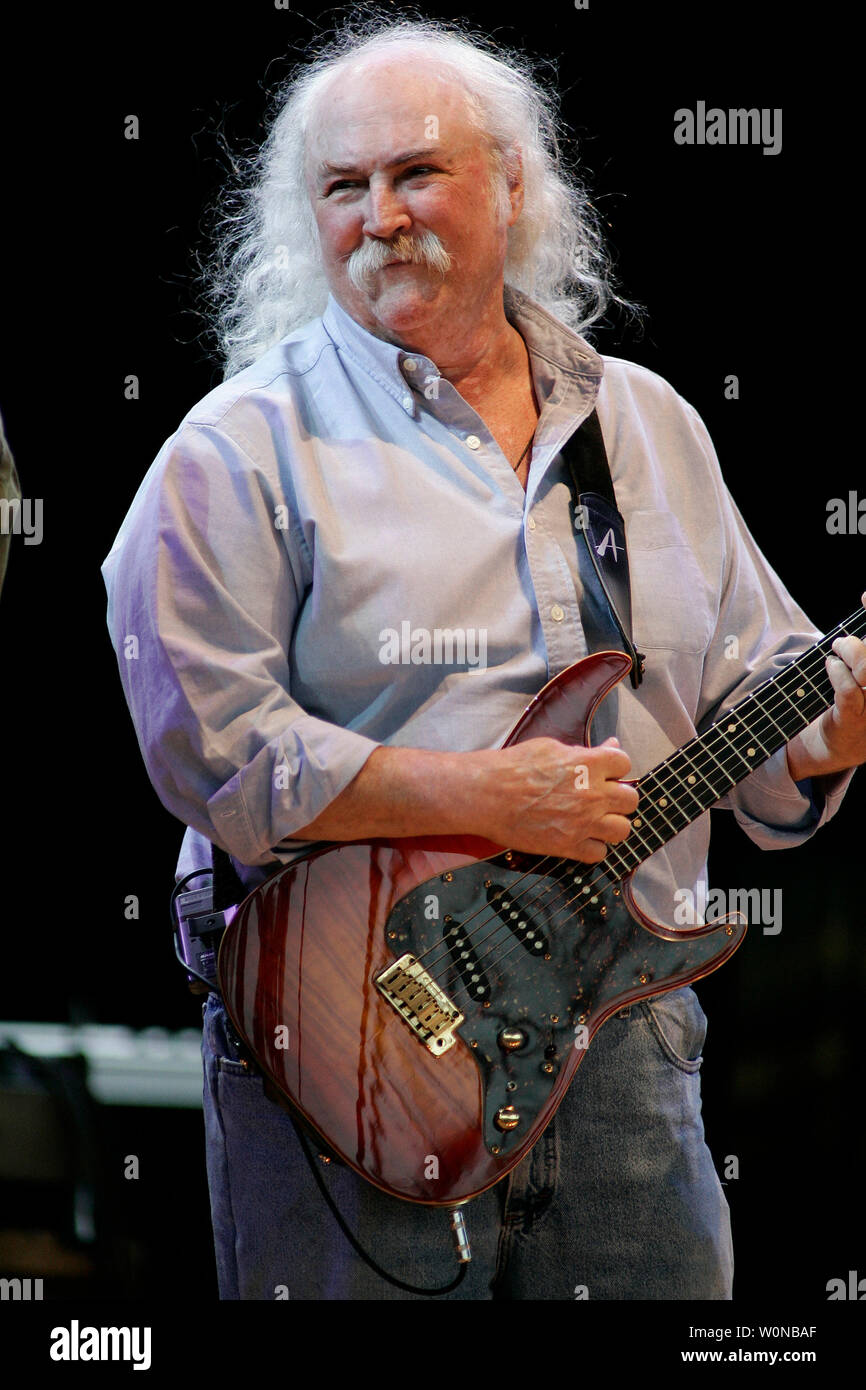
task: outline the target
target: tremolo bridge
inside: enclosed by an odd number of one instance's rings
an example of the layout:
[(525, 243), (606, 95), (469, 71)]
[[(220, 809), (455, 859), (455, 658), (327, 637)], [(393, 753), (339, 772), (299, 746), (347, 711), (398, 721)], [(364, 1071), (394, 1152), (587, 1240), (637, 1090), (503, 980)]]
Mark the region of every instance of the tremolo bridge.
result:
[(451, 1048), (456, 1040), (453, 1030), (464, 1021), (464, 1016), (411, 953), (406, 953), (384, 971), (376, 980), (377, 988), (434, 1055), (439, 1055)]

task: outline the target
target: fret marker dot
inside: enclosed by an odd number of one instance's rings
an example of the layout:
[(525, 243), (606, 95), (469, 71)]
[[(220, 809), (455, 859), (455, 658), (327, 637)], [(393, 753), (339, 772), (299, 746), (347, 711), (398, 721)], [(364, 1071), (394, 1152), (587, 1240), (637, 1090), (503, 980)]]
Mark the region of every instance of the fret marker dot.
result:
[(795, 691), (797, 698), (802, 698), (805, 694), (805, 690), (802, 688), (800, 688)]
[(632, 823), (634, 827), (638, 828), (641, 826), (642, 822), (640, 818), (636, 817)]
[(689, 774), (687, 778), (688, 782), (693, 784), (697, 780), (693, 774)]
[(747, 749), (747, 751), (748, 756), (754, 756), (755, 752), (755, 748), (751, 747)]
[(658, 806), (667, 806), (667, 799), (664, 797), (660, 797), (658, 800)]
[(732, 733), (736, 731), (736, 724), (729, 724), (727, 727), (727, 732)]

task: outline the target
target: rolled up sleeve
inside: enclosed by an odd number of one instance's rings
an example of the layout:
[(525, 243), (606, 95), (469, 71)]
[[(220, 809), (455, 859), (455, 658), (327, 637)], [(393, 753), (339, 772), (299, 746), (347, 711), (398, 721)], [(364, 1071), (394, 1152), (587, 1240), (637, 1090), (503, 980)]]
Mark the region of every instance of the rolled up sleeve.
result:
[(148, 774), (164, 807), (246, 865), (271, 862), (273, 847), (316, 818), (356, 775), (378, 743), (309, 714), (291, 697), (289, 649), (309, 567), (306, 543), (270, 476), (247, 456), (240, 444), (212, 426), (187, 423), (164, 447), (141, 486), (102, 571), (108, 592), (108, 623), (127, 700)]
[[(758, 547), (724, 483), (705, 426), (695, 414), (695, 426), (702, 439), (715, 484), (725, 560), (715, 635), (706, 655), (698, 731), (703, 732), (715, 721), (815, 643), (822, 635), (796, 603)], [(855, 770), (797, 782), (791, 778), (784, 746), (723, 798), (717, 806), (732, 810), (739, 825), (761, 848), (786, 848), (803, 842), (837, 812)]]

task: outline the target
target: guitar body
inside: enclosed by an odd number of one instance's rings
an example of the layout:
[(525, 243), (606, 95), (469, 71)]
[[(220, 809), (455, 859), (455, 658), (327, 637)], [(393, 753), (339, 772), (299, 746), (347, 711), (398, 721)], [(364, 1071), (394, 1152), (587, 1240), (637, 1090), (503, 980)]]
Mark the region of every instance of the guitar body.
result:
[[(609, 1016), (629, 1003), (681, 987), (719, 967), (741, 943), (746, 928), (739, 920), (675, 930), (644, 916), (634, 902), (629, 877), (614, 885), (594, 874), (595, 866), (522, 854), (470, 837), (429, 837), (321, 847), (272, 877), (243, 901), (223, 938), (219, 959), (220, 984), (231, 1022), (267, 1076), (334, 1153), (374, 1185), (397, 1197), (434, 1206), (467, 1201), (505, 1176), (531, 1148), (557, 1109), (596, 1031)], [(590, 655), (550, 682), (526, 710), (506, 743), (544, 736), (587, 747), (593, 712), (631, 667), (621, 652)]]

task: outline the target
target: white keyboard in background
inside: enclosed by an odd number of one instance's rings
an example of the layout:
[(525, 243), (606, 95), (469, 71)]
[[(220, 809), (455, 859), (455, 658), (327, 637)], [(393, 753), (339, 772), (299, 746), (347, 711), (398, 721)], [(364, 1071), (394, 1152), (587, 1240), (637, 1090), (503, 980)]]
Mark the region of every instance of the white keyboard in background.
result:
[(88, 1064), (88, 1088), (93, 1098), (105, 1105), (200, 1107), (202, 1102), (201, 1031), (191, 1028), (176, 1032), (154, 1027), (138, 1031), (124, 1026), (91, 1024), (79, 1026), (51, 1023), (0, 1021), (0, 1047), (9, 1040), (24, 1052), (37, 1057), (56, 1057), (83, 1054)]

